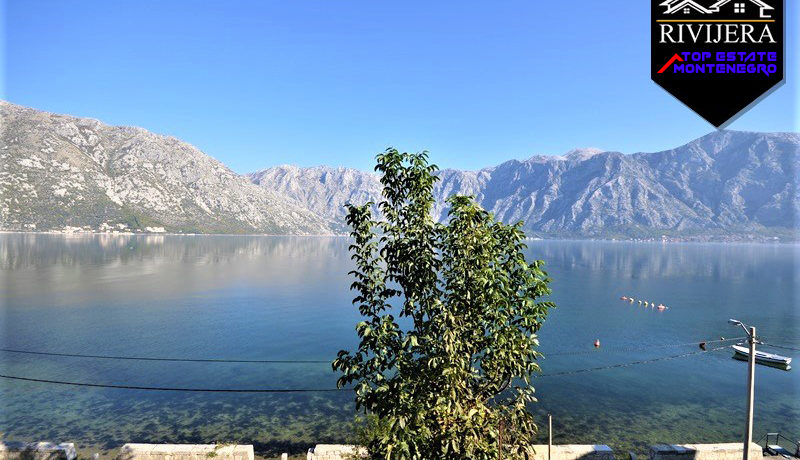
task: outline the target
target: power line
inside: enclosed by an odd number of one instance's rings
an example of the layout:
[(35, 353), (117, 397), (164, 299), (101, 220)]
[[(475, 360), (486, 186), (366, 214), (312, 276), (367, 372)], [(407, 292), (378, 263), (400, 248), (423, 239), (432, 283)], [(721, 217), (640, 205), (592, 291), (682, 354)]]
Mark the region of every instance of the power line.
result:
[(787, 346), (777, 345), (772, 344), (768, 343), (764, 343), (762, 342), (763, 345), (770, 347), (788, 350), (799, 351), (800, 351), (800, 348)]
[(262, 363), (295, 364), (322, 363), (330, 364), (332, 360), (255, 360), (235, 359), (213, 358), (197, 358), (199, 359), (187, 358), (155, 357), (121, 356), (105, 355), (76, 354), (51, 352), (34, 351), (0, 348), (0, 351), (12, 353), (49, 356), (102, 359), (125, 360), (156, 361), (181, 362), (229, 363)]
[(759, 339), (763, 339), (770, 340), (774, 339), (777, 340), (792, 342), (796, 341), (800, 339), (800, 336), (789, 337), (785, 336), (779, 336), (768, 335), (764, 336), (760, 336)]
[(636, 361), (589, 368), (545, 374), (542, 374), (537, 377), (548, 377), (572, 375), (582, 373), (604, 370), (620, 368), (649, 363), (680, 358), (705, 353), (721, 350), (727, 348), (727, 346), (723, 346), (706, 350), (699, 350), (681, 354)]
[(349, 390), (344, 388), (330, 389), (240, 389), (196, 388), (162, 387), (139, 386), (131, 385), (101, 384), (63, 381), (4, 375), (0, 374), (0, 378), (23, 381), (52, 384), (87, 387), (120, 389), (141, 390), (158, 391), (191, 392), (237, 393), (298, 393), (321, 392), (335, 392)]
[[(197, 388), (163, 387), (91, 383), (81, 382), (74, 382), (6, 375), (0, 374), (0, 378), (12, 380), (51, 384), (85, 387), (139, 390), (158, 391), (191, 392), (234, 393), (299, 393), (322, 392), (335, 392), (351, 390), (353, 388), (299, 389), (247, 389), (225, 388)], [(537, 377), (548, 377), (561, 376), (619, 368), (690, 356), (720, 350), (728, 347), (724, 346), (706, 350), (700, 350), (681, 354), (617, 364), (540, 375)]]
[(574, 355), (594, 353), (605, 351), (638, 351), (652, 349), (675, 348), (687, 346), (697, 346), (701, 343), (710, 344), (732, 341), (737, 341), (747, 339), (747, 337), (735, 337), (735, 338), (712, 340), (698, 340), (693, 342), (653, 345), (644, 345), (624, 347), (609, 347), (586, 350), (581, 350), (558, 352), (551, 353), (544, 351), (542, 353), (546, 359), (549, 356), (555, 356)]
[[(244, 363), (267, 364), (330, 364), (333, 360), (286, 360), (264, 359), (238, 359), (216, 358), (188, 358), (166, 357), (151, 357), (131, 356), (66, 353), (0, 348), (0, 352), (34, 355), (80, 358), (99, 359), (152, 361), (173, 362), (220, 363)], [(737, 338), (714, 340), (701, 340), (693, 342), (670, 344), (633, 346), (629, 347), (615, 347), (596, 349), (558, 352), (543, 352), (544, 356), (557, 356), (596, 353), (600, 351), (635, 351), (696, 345), (702, 342), (708, 344), (746, 339), (746, 337), (737, 337)]]

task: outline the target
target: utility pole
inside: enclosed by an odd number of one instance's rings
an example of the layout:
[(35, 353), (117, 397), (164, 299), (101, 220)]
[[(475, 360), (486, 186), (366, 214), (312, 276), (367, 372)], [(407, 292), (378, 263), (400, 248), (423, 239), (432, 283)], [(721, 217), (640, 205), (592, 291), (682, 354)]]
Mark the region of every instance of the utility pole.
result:
[(551, 460), (552, 438), (552, 415), (548, 413), (548, 433), (549, 437), (548, 442), (548, 460)]
[(503, 419), (500, 419), (499, 423), (498, 432), (498, 460), (502, 460), (503, 458), (503, 435), (504, 423)]
[(744, 330), (748, 337), (749, 348), (748, 371), (748, 388), (747, 415), (744, 440), (743, 460), (749, 460), (749, 450), (752, 439), (753, 416), (754, 408), (754, 388), (756, 341), (756, 327), (748, 327), (740, 321), (735, 319), (729, 319), (729, 323), (733, 325), (739, 326)]
[(749, 460), (749, 450), (752, 439), (754, 392), (755, 360), (756, 328), (751, 326), (748, 333), (749, 349), (748, 372), (748, 390), (747, 413), (747, 417), (744, 444), (743, 460)]

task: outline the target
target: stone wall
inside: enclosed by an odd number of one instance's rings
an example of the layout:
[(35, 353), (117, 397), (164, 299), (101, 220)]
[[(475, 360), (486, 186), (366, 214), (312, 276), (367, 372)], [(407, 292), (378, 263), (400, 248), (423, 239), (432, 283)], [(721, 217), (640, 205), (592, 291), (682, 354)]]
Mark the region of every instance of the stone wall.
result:
[[(612, 449), (606, 445), (553, 445), (550, 454), (550, 460), (614, 460), (615, 458)], [(527, 455), (530, 460), (548, 460), (548, 445), (533, 445), (528, 448)]]
[(307, 460), (348, 460), (356, 458), (359, 456), (366, 456), (366, 450), (362, 447), (350, 445), (318, 444), (316, 446), (310, 449), (307, 454)]
[(124, 444), (120, 450), (119, 460), (254, 460), (254, 451), (252, 445), (214, 444)]
[(28, 443), (15, 441), (0, 442), (0, 460), (76, 460), (76, 451), (73, 443), (65, 443), (57, 444), (44, 442), (34, 443)]
[[(553, 445), (550, 460), (614, 460), (613, 452), (607, 445)], [(333, 445), (319, 444), (309, 450), (307, 456), (307, 460), (347, 460), (353, 458), (356, 453), (366, 454), (363, 448), (357, 448), (351, 445)], [(528, 458), (531, 460), (548, 460), (548, 445), (535, 445), (529, 447)]]
[[(743, 443), (723, 443), (719, 444), (684, 444), (680, 445), (660, 444), (652, 446), (649, 453), (650, 460), (741, 460), (743, 456)], [(751, 442), (749, 450), (749, 456), (750, 460), (762, 460), (763, 456), (761, 446)]]
[[(742, 443), (724, 443), (722, 444), (690, 444), (676, 445), (660, 444), (651, 447), (649, 460), (742, 460)], [(605, 445), (553, 445), (548, 457), (548, 445), (533, 445), (528, 449), (527, 453), (529, 460), (616, 460), (612, 449)], [(329, 445), (319, 444), (308, 451), (307, 460), (349, 460), (356, 451), (356, 447), (349, 445)], [(750, 460), (763, 460), (762, 451), (759, 445), (752, 443), (750, 447)], [(620, 458), (628, 459), (627, 453)]]
[[(254, 460), (253, 445), (211, 444), (125, 444), (120, 450), (118, 460)], [(684, 444), (680, 445), (660, 444), (652, 446), (649, 453), (649, 460), (740, 460), (742, 456), (742, 443), (724, 443), (722, 444)], [(0, 443), (0, 460), (76, 460), (76, 452), (73, 443), (29, 443), (8, 441)], [(527, 452), (529, 460), (616, 460), (613, 452), (607, 445), (553, 445), (548, 459), (548, 445), (532, 445)], [(366, 454), (363, 448), (351, 445), (318, 444), (307, 452), (307, 460), (350, 460)], [(758, 444), (750, 443), (750, 460), (763, 460), (762, 449)]]

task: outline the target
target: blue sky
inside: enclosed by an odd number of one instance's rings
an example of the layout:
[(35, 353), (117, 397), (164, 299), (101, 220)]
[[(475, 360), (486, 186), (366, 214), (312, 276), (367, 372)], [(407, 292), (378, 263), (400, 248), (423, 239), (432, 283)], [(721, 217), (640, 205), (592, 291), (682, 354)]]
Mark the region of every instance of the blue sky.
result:
[[(278, 164), (339, 165), (370, 169), (376, 153), (391, 145), (403, 150), (428, 149), (439, 166), (474, 169), (536, 154), (558, 154), (575, 147), (595, 147), (626, 152), (653, 151), (673, 147), (714, 130), (711, 126), (649, 80), (649, 0), (394, 2), (337, 0), (227, 1), (120, 1), (2, 0), (3, 99), (40, 109), (96, 118), (111, 124), (133, 125), (188, 141), (240, 173)], [(799, 94), (796, 78), (797, 26), (790, 21), (787, 27), (787, 83), (728, 127), (732, 129), (763, 131), (796, 131)], [(799, 17), (796, 2), (788, 1), (787, 19)]]

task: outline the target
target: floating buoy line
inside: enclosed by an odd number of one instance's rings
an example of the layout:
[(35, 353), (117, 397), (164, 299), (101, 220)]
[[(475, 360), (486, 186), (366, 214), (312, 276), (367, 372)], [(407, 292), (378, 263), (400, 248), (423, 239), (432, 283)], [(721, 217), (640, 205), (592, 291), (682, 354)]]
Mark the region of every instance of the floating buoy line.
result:
[[(648, 308), (660, 311), (664, 311), (670, 308), (662, 303), (656, 304), (655, 302), (651, 302), (646, 300), (639, 299), (637, 304), (645, 307), (643, 308)], [(621, 295), (620, 300), (630, 302), (628, 303), (633, 304), (637, 301), (634, 297), (622, 296)]]

